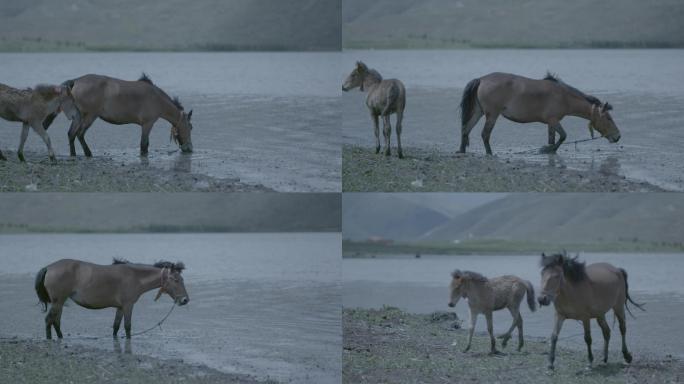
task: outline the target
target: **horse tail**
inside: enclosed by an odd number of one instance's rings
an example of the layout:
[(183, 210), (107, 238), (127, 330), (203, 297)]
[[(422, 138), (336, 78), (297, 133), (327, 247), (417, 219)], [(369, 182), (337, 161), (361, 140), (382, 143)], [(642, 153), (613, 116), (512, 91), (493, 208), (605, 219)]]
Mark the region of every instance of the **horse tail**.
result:
[(470, 121), (473, 116), (477, 102), (477, 91), (480, 83), (480, 79), (478, 78), (470, 81), (466, 86), (463, 93), (460, 105), (461, 109), (461, 118), (462, 128), (466, 127), (467, 123)]
[(46, 117), (43, 122), (43, 128), (47, 131), (50, 126), (59, 113), (59, 111), (56, 111), (46, 116)]
[(35, 280), (35, 289), (38, 297), (40, 301), (44, 307), (43, 312), (47, 312), (47, 304), (51, 302), (50, 297), (44, 284), (45, 275), (48, 269), (44, 267), (38, 273)]
[(530, 309), (533, 313), (536, 309), (535, 293), (534, 290), (532, 283), (526, 280), (524, 281), (526, 288), (527, 302)]
[(632, 318), (635, 318), (628, 306), (628, 302), (632, 304), (638, 308), (643, 311), (646, 311), (643, 307), (644, 303), (637, 303), (633, 301), (628, 292), (628, 278), (627, 273), (624, 269), (620, 268), (620, 270), (623, 276), (625, 285), (625, 292), (626, 298), (625, 303), (625, 307)]

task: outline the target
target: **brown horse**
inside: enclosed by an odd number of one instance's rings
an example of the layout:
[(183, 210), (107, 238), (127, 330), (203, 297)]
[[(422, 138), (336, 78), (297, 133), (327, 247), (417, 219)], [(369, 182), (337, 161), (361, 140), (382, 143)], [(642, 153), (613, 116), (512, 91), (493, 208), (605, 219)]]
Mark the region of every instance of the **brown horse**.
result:
[[(55, 157), (50, 138), (46, 131), (48, 123), (44, 128), (45, 120), (51, 115), (56, 116), (63, 107), (68, 115), (73, 105), (68, 87), (49, 85), (39, 85), (34, 88), (18, 89), (0, 83), (0, 118), (13, 122), (22, 122), (22, 129), (19, 148), (17, 154), (20, 161), (25, 161), (23, 150), (25, 142), (28, 136), (29, 126), (42, 138), (47, 147), (50, 160), (54, 161)], [(6, 159), (0, 150), (0, 160)]]
[(45, 319), (46, 339), (52, 339), (51, 326), (55, 329), (57, 335), (61, 340), (62, 336), (60, 324), (62, 309), (66, 300), (70, 299), (83, 307), (90, 309), (100, 309), (112, 307), (117, 309), (113, 326), (113, 336), (117, 337), (122, 317), (123, 317), (126, 337), (131, 338), (131, 323), (133, 307), (141, 295), (148, 291), (159, 288), (155, 300), (159, 299), (162, 293), (166, 293), (179, 305), (187, 305), (189, 298), (181, 274), (184, 268), (183, 263), (173, 263), (165, 261), (158, 262), (153, 265), (136, 264), (123, 260), (115, 259), (112, 265), (98, 265), (87, 262), (68, 259), (62, 259), (41, 269), (36, 277), (35, 288), (39, 299), (44, 305), (47, 312), (47, 303), (52, 304)]
[(381, 115), (383, 119), (383, 133), (385, 141), (385, 156), (391, 155), (390, 143), (391, 133), (390, 115), (395, 113), (397, 117), (396, 126), (396, 131), (398, 150), (398, 157), (403, 159), (403, 153), (401, 145), (401, 136), (403, 115), (406, 103), (406, 92), (403, 84), (400, 80), (394, 79), (388, 79), (384, 80), (378, 71), (368, 68), (364, 63), (359, 61), (354, 69), (343, 83), (342, 90), (346, 92), (354, 88), (359, 87), (361, 91), (369, 91), (366, 100), (366, 104), (370, 112), (374, 125), (374, 129), (376, 140), (376, 153), (380, 153), (379, 124), (378, 119)]
[(491, 342), (491, 354), (497, 354), (496, 345), (493, 333), (492, 312), (505, 308), (509, 310), (513, 318), (513, 322), (507, 333), (500, 336), (503, 340), (501, 345), (505, 348), (513, 330), (517, 326), (519, 335), (518, 352), (524, 346), (523, 331), (523, 322), (520, 312), (520, 305), (523, 298), (527, 293), (527, 302), (531, 311), (535, 311), (534, 290), (531, 283), (516, 276), (506, 275), (489, 279), (476, 272), (455, 270), (452, 274), (452, 281), (450, 287), (451, 294), (448, 306), (453, 308), (461, 297), (467, 298), (471, 317), (471, 325), (467, 347), (463, 352), (467, 352), (470, 348), (478, 314), (484, 314), (487, 322), (487, 328)]
[[(116, 125), (129, 124), (139, 124), (142, 128), (140, 150), (141, 156), (146, 156), (148, 152), (150, 131), (158, 119), (164, 119), (172, 125), (171, 135), (183, 152), (192, 152), (191, 132), (192, 128), (191, 120), (192, 110), (186, 114), (183, 107), (177, 98), (172, 98), (154, 84), (145, 74), (136, 81), (127, 81), (100, 75), (89, 74), (63, 83), (70, 89), (74, 99), (75, 105), (80, 113), (73, 119), (68, 133), (71, 157), (76, 155), (74, 141), (77, 136), (86, 157), (90, 157), (92, 154), (84, 138), (85, 133), (97, 118)], [(50, 122), (55, 118), (51, 116)]]
[[(587, 95), (550, 74), (541, 80), (532, 79), (508, 73), (491, 73), (468, 83), (464, 90), (461, 102), (461, 110), (462, 126), (460, 152), (464, 154), (469, 143), (469, 133), (484, 114), (486, 120), (482, 134), (487, 155), (492, 155), (489, 139), (497, 119), (501, 115), (510, 120), (519, 123), (541, 122), (548, 126), (548, 145), (542, 148), (542, 153), (554, 153), (567, 137), (560, 121), (566, 116), (577, 116), (588, 120), (590, 132), (593, 138), (593, 129), (598, 130), (611, 144), (620, 140), (620, 133), (609, 112), (612, 108), (611, 104), (601, 102), (597, 97)], [(554, 141), (556, 132), (560, 135), (559, 142)]]
[(611, 309), (618, 320), (622, 339), (622, 351), (624, 359), (629, 364), (632, 360), (632, 356), (629, 352), (626, 345), (626, 332), (625, 309), (630, 310), (627, 306), (628, 301), (643, 310), (642, 305), (634, 302), (629, 295), (628, 290), (627, 274), (625, 270), (606, 263), (596, 263), (585, 266), (585, 263), (577, 261), (577, 257), (571, 258), (565, 253), (548, 256), (542, 253), (541, 264), (542, 268), (541, 277), (542, 292), (538, 299), (540, 305), (545, 306), (553, 302), (555, 309), (555, 322), (551, 338), (551, 348), (549, 356), (549, 369), (554, 369), (555, 352), (558, 336), (564, 319), (573, 319), (582, 321), (584, 329), (584, 336), (587, 346), (589, 363), (593, 363), (593, 356), (591, 348), (590, 320), (595, 318), (602, 331), (604, 339), (604, 363), (607, 362), (610, 330), (604, 315)]

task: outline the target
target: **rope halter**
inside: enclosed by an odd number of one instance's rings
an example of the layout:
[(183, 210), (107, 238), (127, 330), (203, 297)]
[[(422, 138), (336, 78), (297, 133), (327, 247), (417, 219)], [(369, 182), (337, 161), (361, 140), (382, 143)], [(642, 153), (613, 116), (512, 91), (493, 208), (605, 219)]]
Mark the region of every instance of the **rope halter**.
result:
[[(170, 271), (167, 267), (163, 267), (161, 271), (160, 282), (161, 283), (160, 288), (155, 297), (154, 301), (157, 301), (165, 291), (165, 287), (167, 284), (170, 272)], [(169, 270), (166, 277), (166, 281), (165, 282), (164, 276), (164, 272), (166, 271)]]

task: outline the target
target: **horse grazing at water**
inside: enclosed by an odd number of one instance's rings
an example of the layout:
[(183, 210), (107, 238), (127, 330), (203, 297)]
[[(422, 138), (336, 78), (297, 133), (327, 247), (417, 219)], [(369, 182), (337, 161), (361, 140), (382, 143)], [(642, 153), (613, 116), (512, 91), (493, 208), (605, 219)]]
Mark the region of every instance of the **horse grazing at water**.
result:
[[(17, 89), (0, 83), (0, 117), (9, 121), (23, 123), (19, 147), (17, 154), (20, 161), (25, 161), (23, 150), (28, 134), (29, 126), (42, 138), (47, 147), (50, 160), (54, 161), (55, 157), (50, 138), (46, 131), (47, 127), (43, 125), (49, 115), (58, 114), (62, 108), (71, 112), (73, 105), (68, 87), (49, 85), (39, 85), (34, 88)], [(0, 161), (6, 159), (0, 150)]]
[(45, 319), (46, 339), (52, 339), (51, 327), (54, 327), (58, 337), (62, 338), (60, 323), (63, 305), (68, 298), (87, 309), (100, 309), (112, 307), (117, 309), (113, 326), (113, 336), (117, 337), (122, 317), (127, 338), (131, 338), (131, 324), (133, 307), (141, 295), (148, 291), (159, 288), (155, 301), (165, 292), (179, 305), (188, 304), (189, 298), (181, 274), (185, 267), (183, 263), (173, 263), (161, 260), (153, 265), (137, 264), (122, 260), (114, 259), (113, 265), (99, 265), (78, 260), (62, 259), (41, 269), (36, 276), (35, 287), (39, 299), (47, 310), (47, 303), (51, 304), (50, 309)]
[(404, 85), (400, 80), (394, 79), (390, 79), (384, 80), (377, 70), (370, 69), (362, 62), (358, 61), (356, 67), (347, 78), (342, 86), (342, 90), (346, 92), (359, 86), (361, 92), (368, 90), (368, 94), (366, 100), (366, 104), (370, 112), (374, 125), (374, 129), (376, 140), (376, 153), (380, 153), (379, 124), (379, 116), (383, 117), (383, 133), (385, 141), (385, 155), (390, 157), (391, 153), (390, 144), (391, 132), (390, 115), (396, 113), (396, 131), (398, 150), (398, 157), (403, 159), (403, 153), (401, 145), (401, 136), (403, 115), (406, 103), (406, 94)]
[(491, 354), (497, 354), (496, 345), (493, 332), (492, 312), (505, 308), (509, 310), (513, 318), (513, 323), (507, 332), (500, 336), (503, 340), (501, 345), (505, 348), (513, 330), (517, 326), (519, 339), (518, 352), (524, 346), (523, 331), (523, 320), (520, 314), (520, 306), (523, 296), (527, 295), (527, 302), (531, 311), (535, 311), (536, 307), (534, 299), (534, 289), (531, 283), (516, 276), (506, 275), (490, 279), (476, 272), (455, 270), (452, 274), (452, 281), (450, 286), (451, 292), (449, 307), (454, 307), (461, 297), (467, 298), (471, 317), (471, 325), (467, 347), (463, 352), (467, 352), (470, 348), (478, 314), (484, 314), (487, 322), (487, 328), (491, 341)]
[(593, 363), (593, 356), (591, 348), (590, 320), (595, 318), (602, 331), (604, 339), (604, 363), (607, 363), (610, 329), (604, 315), (611, 309), (618, 320), (622, 339), (622, 351), (624, 359), (628, 364), (632, 361), (632, 357), (627, 348), (625, 339), (626, 333), (625, 309), (630, 310), (627, 306), (628, 301), (643, 310), (642, 305), (633, 301), (629, 295), (628, 290), (627, 274), (625, 270), (606, 263), (596, 263), (585, 266), (585, 263), (577, 261), (577, 257), (571, 258), (565, 253), (548, 256), (542, 253), (541, 264), (542, 268), (541, 277), (542, 292), (538, 299), (540, 305), (545, 306), (553, 302), (555, 309), (555, 322), (551, 337), (551, 348), (549, 356), (549, 369), (554, 369), (555, 352), (558, 336), (564, 319), (573, 319), (582, 321), (584, 329), (584, 338), (587, 345), (589, 363)]
[[(85, 133), (97, 118), (116, 125), (131, 124), (139, 124), (142, 128), (140, 151), (141, 156), (146, 156), (148, 152), (150, 131), (158, 119), (164, 119), (172, 125), (171, 132), (171, 137), (179, 146), (183, 152), (192, 152), (191, 132), (192, 128), (191, 120), (192, 110), (186, 114), (183, 107), (177, 98), (172, 98), (157, 86), (144, 74), (136, 81), (127, 81), (100, 75), (90, 74), (62, 83), (70, 89), (77, 109), (80, 113), (73, 119), (68, 133), (71, 157), (76, 155), (74, 141), (77, 136), (86, 157), (90, 157), (92, 154), (84, 138)], [(50, 119), (48, 125), (56, 117), (55, 113)]]
[[(492, 154), (489, 142), (490, 136), (498, 117), (502, 115), (509, 120), (519, 123), (537, 122), (547, 124), (548, 128), (548, 145), (541, 148), (541, 153), (555, 153), (566, 138), (566, 134), (560, 122), (566, 116), (577, 116), (588, 120), (590, 133), (593, 139), (595, 129), (612, 144), (620, 140), (620, 133), (609, 112), (612, 108), (611, 104), (601, 102), (598, 98), (588, 95), (565, 83), (556, 76), (549, 74), (541, 81), (507, 73), (493, 73), (470, 81), (465, 87), (461, 102), (461, 142), (459, 152), (464, 153), (469, 143), (469, 133), (484, 114), (485, 120), (482, 136), (487, 154)], [(556, 132), (560, 137), (556, 143), (555, 139)]]

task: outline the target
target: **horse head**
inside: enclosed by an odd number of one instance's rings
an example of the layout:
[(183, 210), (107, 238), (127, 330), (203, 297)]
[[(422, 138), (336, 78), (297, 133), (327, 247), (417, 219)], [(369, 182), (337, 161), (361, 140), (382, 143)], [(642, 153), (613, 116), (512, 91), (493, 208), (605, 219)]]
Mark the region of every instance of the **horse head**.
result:
[(609, 142), (613, 143), (618, 142), (621, 136), (619, 130), (609, 112), (614, 108), (607, 102), (600, 104), (592, 104), (589, 124), (589, 128), (592, 138), (594, 137), (593, 130), (596, 129), (602, 136), (607, 138)]
[(367, 66), (361, 61), (357, 61), (356, 66), (348, 76), (344, 82), (342, 88), (343, 91), (348, 91), (357, 87), (359, 87), (360, 91), (364, 91), (364, 85), (363, 87), (364, 80), (369, 70)]
[(161, 268), (161, 286), (155, 298), (155, 301), (159, 299), (162, 293), (167, 293), (174, 301), (176, 303), (180, 305), (185, 305), (190, 301), (185, 287), (183, 278), (181, 274), (185, 267), (182, 262), (175, 263), (163, 261), (155, 264), (156, 267)]
[(178, 144), (182, 152), (191, 153), (193, 149), (191, 138), (191, 134), (193, 127), (191, 121), (193, 111), (186, 113), (181, 109), (180, 112), (180, 117), (177, 123), (172, 126), (171, 131), (171, 140)]

